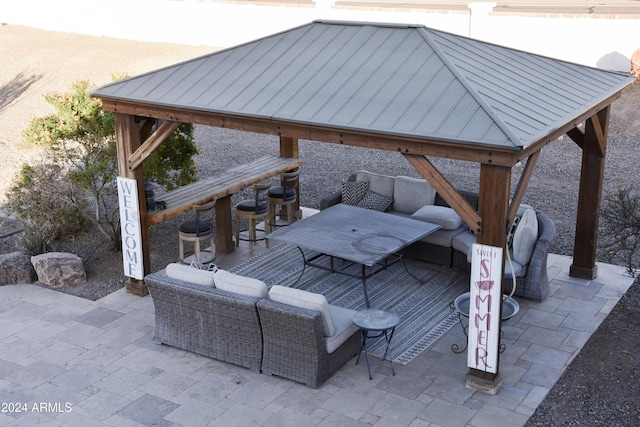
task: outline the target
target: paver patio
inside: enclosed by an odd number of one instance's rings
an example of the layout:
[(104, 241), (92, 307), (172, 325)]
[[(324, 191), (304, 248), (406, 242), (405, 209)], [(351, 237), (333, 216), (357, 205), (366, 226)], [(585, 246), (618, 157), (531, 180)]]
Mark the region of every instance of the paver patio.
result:
[[(549, 276), (552, 281), (551, 295), (541, 304), (519, 298), (520, 312), (503, 325), (506, 350), (501, 357), (500, 371), (504, 382), (498, 395), (490, 395), (465, 388), (466, 354), (454, 354), (450, 347), (464, 342), (464, 335), (457, 325), (439, 341), (406, 366), (396, 365), (396, 376), (392, 376), (388, 364), (376, 367), (372, 381), (367, 378), (366, 365), (350, 362), (316, 391), (285, 379), (251, 372), (245, 369), (172, 348), (152, 344), (153, 308), (151, 297), (138, 297), (121, 290), (95, 302), (32, 285), (12, 285), (0, 287), (0, 399), (0, 424), (14, 426), (44, 423), (48, 425), (117, 426), (155, 425), (214, 426), (356, 426), (361, 425), (394, 426), (514, 426), (523, 425), (594, 331), (633, 282), (621, 267), (599, 264), (599, 278), (593, 281), (568, 277), (571, 258), (551, 254), (549, 258)], [(236, 253), (219, 257), (218, 264), (224, 268), (230, 268), (248, 255), (242, 246)]]

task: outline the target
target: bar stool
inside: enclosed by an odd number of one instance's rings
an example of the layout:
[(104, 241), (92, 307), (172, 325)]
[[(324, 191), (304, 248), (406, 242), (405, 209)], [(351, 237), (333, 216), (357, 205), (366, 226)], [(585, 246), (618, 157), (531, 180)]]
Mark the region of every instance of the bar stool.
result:
[[(200, 263), (208, 263), (213, 261), (216, 256), (214, 237), (213, 212), (217, 199), (207, 203), (193, 206), (191, 211), (195, 214), (195, 219), (182, 222), (179, 227), (179, 260), (184, 263), (184, 241), (194, 242), (194, 258)], [(202, 261), (201, 257), (200, 240), (209, 239), (210, 243), (211, 260)]]
[[(236, 247), (239, 247), (240, 235), (240, 222), (241, 218), (245, 218), (249, 220), (248, 238), (242, 240), (249, 241), (249, 251), (253, 253), (253, 243), (259, 240), (264, 240), (257, 238), (256, 227), (258, 220), (265, 218), (268, 214), (268, 191), (271, 186), (270, 182), (269, 184), (256, 184), (252, 187), (256, 198), (244, 200), (236, 205), (236, 222), (235, 227)], [(265, 221), (265, 234), (270, 233), (270, 227), (268, 221)], [(266, 244), (268, 249), (268, 239)]]
[[(270, 188), (268, 195), (268, 205), (269, 209), (268, 220), (271, 229), (278, 226), (276, 218), (281, 217), (283, 208), (286, 210), (287, 220), (287, 225), (295, 222), (295, 204), (297, 200), (297, 196), (299, 184), (299, 171), (287, 172), (281, 174), (281, 186)], [(277, 206), (280, 206), (280, 214), (276, 215)]]

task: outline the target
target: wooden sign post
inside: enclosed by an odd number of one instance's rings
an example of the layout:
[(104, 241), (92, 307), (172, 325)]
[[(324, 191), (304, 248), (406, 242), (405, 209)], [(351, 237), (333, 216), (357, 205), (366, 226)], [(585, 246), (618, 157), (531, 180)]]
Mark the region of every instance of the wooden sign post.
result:
[(131, 178), (117, 177), (122, 244), (124, 275), (135, 279), (142, 280), (144, 276), (144, 272), (141, 229), (141, 223), (138, 194), (137, 181)]
[(474, 243), (471, 267), (470, 290), (469, 327), (468, 343), (467, 366), (475, 370), (494, 374), (498, 373), (498, 359), (500, 343), (500, 324), (501, 312), (503, 252), (502, 248)]

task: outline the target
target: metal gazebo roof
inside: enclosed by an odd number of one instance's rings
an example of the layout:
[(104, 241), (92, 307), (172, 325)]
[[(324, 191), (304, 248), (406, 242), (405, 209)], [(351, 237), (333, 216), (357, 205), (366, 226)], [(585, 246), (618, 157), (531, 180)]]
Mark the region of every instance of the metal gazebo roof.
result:
[(117, 103), (123, 103), (224, 115), (270, 122), (332, 129), (339, 131), (382, 135), (390, 137), (519, 151), (541, 140), (601, 103), (630, 83), (629, 76), (565, 62), (515, 50), (427, 28), (423, 26), (324, 21), (315, 21), (306, 25), (99, 88), (92, 95)]

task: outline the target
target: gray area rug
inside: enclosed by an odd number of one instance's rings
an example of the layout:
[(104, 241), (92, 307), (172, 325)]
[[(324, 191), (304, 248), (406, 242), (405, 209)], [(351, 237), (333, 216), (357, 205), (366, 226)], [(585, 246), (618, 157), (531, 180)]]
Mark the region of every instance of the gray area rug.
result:
[[(392, 345), (394, 363), (406, 365), (448, 331), (457, 321), (457, 316), (451, 312), (449, 304), (459, 295), (469, 290), (469, 275), (421, 262), (407, 260), (405, 264), (399, 262), (366, 280), (371, 307), (393, 311), (400, 316), (401, 322), (395, 332)], [(359, 311), (366, 307), (360, 280), (309, 266), (303, 270), (303, 258), (298, 248), (282, 244), (256, 256), (230, 270), (234, 273), (263, 280), (269, 287), (276, 285), (293, 287), (325, 295), (329, 303)], [(359, 275), (361, 266), (335, 259), (334, 267)], [(370, 346), (370, 353), (381, 358), (384, 353), (384, 339), (378, 339)], [(313, 251), (304, 251), (307, 258), (313, 255)], [(323, 258), (327, 263), (329, 258)]]

